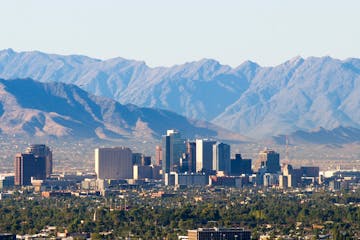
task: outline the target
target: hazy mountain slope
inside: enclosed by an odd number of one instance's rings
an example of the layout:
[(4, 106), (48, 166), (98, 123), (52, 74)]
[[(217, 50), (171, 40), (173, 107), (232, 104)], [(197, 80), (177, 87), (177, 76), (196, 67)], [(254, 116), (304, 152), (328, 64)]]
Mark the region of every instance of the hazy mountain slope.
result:
[[(66, 56), (36, 52), (22, 52), (18, 53), (9, 49), (0, 51), (0, 77), (7, 79), (20, 78), (31, 78), (42, 82), (55, 81), (75, 84), (87, 91), (99, 96), (109, 97), (124, 103), (132, 103), (140, 106), (161, 108), (177, 112), (191, 118), (211, 120), (223, 111), (225, 107), (234, 102), (249, 85), (247, 75), (233, 70), (228, 66), (224, 66), (213, 60), (204, 59), (200, 61), (183, 64), (168, 68), (161, 67), (150, 68), (142, 62), (127, 60), (120, 58), (111, 59), (104, 61), (76, 55)], [(256, 64), (248, 64), (250, 68), (257, 68)]]
[[(297, 131), (287, 136), (288, 140), (292, 144), (310, 143), (319, 144), (345, 144), (349, 143), (360, 142), (360, 129), (349, 127), (339, 127), (329, 130), (322, 128), (317, 129), (313, 131)], [(273, 138), (277, 144), (286, 144), (286, 136), (281, 135)]]
[(215, 137), (219, 128), (207, 123), (191, 121), (175, 113), (163, 110), (144, 108), (140, 108), (134, 105), (122, 105), (113, 100), (95, 96), (87, 93), (74, 85), (69, 85), (62, 83), (44, 83), (36, 82), (30, 79), (18, 80), (0, 80), (0, 128), (2, 134), (36, 136), (70, 137), (81, 138), (85, 137), (90, 138), (101, 138), (105, 139), (142, 137), (147, 138), (158, 138), (170, 128), (177, 128), (186, 136), (210, 136)]
[(321, 127), (331, 129), (341, 126), (360, 128), (360, 79), (360, 59), (339, 60), (328, 57), (302, 59), (298, 57), (274, 67), (261, 67), (255, 63), (247, 61), (236, 68), (222, 65), (213, 60), (205, 59), (171, 67), (148, 68), (145, 63), (118, 58), (103, 61), (82, 56), (65, 56), (35, 52), (23, 52), (17, 53), (11, 50), (0, 51), (0, 78), (30, 77), (43, 82), (56, 81), (75, 84), (96, 95), (110, 97), (124, 103), (128, 103), (146, 107), (153, 107), (167, 109), (194, 119), (205, 119), (218, 125), (248, 136), (261, 138), (281, 134), (287, 134), (299, 130), (307, 131)]
[(231, 104), (228, 108), (213, 121), (220, 125), (226, 125), (230, 129), (252, 136), (267, 136), (293, 132), (297, 130), (308, 130), (321, 127), (332, 129), (338, 126), (345, 126), (360, 127), (360, 107), (360, 76), (354, 65), (358, 63), (358, 60), (339, 61), (326, 57), (324, 58), (309, 58), (305, 60), (301, 58), (294, 59), (276, 67), (261, 69), (252, 81), (250, 86), (235, 103)]

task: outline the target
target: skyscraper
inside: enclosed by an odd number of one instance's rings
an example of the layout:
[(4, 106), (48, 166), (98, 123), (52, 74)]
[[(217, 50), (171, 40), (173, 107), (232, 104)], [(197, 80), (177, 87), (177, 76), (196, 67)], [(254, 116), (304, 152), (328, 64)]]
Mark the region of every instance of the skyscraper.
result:
[(237, 176), (243, 174), (252, 174), (251, 163), (252, 165), (252, 160), (250, 159), (243, 159), (241, 155), (242, 154), (235, 154), (235, 159), (231, 159), (231, 175)]
[(158, 145), (156, 146), (155, 157), (156, 165), (161, 166), (162, 162), (162, 149), (160, 145)]
[(259, 154), (259, 159), (261, 166), (266, 168), (266, 172), (271, 173), (276, 173), (280, 172), (280, 160), (279, 153), (275, 152), (274, 150), (265, 148), (262, 152), (261, 150)]
[(223, 143), (218, 143), (220, 142), (213, 144), (213, 168), (211, 169), (218, 171), (222, 171), (227, 175), (229, 175), (231, 171), (230, 152), (230, 145)]
[(98, 179), (131, 179), (133, 176), (132, 152), (129, 148), (124, 147), (117, 147), (113, 148), (99, 148), (95, 149), (95, 170)]
[(181, 159), (183, 153), (185, 153), (185, 143), (184, 139), (181, 138), (181, 134), (176, 130), (168, 130), (166, 136), (165, 134), (162, 138), (162, 151), (163, 155), (162, 160), (162, 164), (163, 174), (168, 173), (172, 171), (176, 171), (180, 166), (180, 157)]
[(18, 153), (15, 157), (14, 165), (15, 169), (15, 185), (20, 186), (32, 185), (31, 184), (31, 179), (32, 177), (39, 180), (44, 180), (46, 177), (46, 161), (45, 157), (35, 156), (34, 154), (26, 153)]
[(53, 165), (52, 152), (49, 147), (44, 144), (33, 144), (28, 147), (25, 152), (29, 154), (33, 154), (36, 157), (41, 157), (45, 158), (46, 170), (46, 177), (50, 177), (53, 171)]
[(196, 170), (197, 172), (205, 170), (206, 171), (213, 170), (213, 146), (216, 142), (211, 140), (203, 139), (196, 139)]
[(186, 143), (186, 155), (188, 163), (188, 171), (193, 173), (196, 172), (196, 142), (188, 141)]

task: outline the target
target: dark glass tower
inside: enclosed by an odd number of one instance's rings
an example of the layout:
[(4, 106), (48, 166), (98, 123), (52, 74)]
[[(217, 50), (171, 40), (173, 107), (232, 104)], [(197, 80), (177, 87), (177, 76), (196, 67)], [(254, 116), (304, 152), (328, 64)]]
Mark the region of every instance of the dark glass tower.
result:
[(52, 152), (49, 147), (43, 144), (32, 144), (34, 145), (30, 145), (26, 150), (26, 153), (31, 154), (33, 154), (36, 158), (40, 158), (40, 157), (45, 159), (46, 167), (46, 177), (50, 177), (53, 171), (53, 165)]
[(181, 138), (181, 134), (178, 131), (174, 130), (168, 130), (166, 135), (162, 137), (162, 154), (163, 152), (162, 164), (163, 174), (168, 173), (172, 171), (176, 171), (180, 166), (180, 160), (182, 156), (183, 153), (185, 153), (185, 143), (184, 139)]
[(39, 156), (35, 156), (34, 154), (25, 153), (20, 153), (16, 155), (15, 160), (15, 185), (22, 186), (31, 185), (31, 180), (32, 176), (35, 179), (42, 180), (46, 179), (46, 159), (43, 157)]

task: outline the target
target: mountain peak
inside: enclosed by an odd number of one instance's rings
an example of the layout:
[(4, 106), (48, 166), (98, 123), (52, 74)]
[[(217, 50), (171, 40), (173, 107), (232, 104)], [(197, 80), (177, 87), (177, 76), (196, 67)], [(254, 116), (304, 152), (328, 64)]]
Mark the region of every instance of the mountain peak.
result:
[[(147, 108), (140, 108), (134, 105), (123, 105), (113, 100), (94, 96), (84, 91), (75, 85), (60, 83), (43, 83), (35, 81), (31, 79), (20, 79), (6, 80), (0, 79), (0, 89), (1, 93), (0, 104), (4, 108), (0, 116), (1, 124), (0, 131), (5, 134), (22, 134), (30, 136), (41, 136), (50, 135), (54, 137), (74, 137), (99, 138), (111, 140), (113, 138), (131, 138), (137, 135), (137, 123), (142, 122), (147, 129), (149, 139), (158, 138), (168, 129), (176, 127), (187, 136), (192, 137), (197, 134), (204, 136), (216, 136), (218, 129), (208, 123), (197, 123), (175, 113), (163, 110)], [(31, 94), (24, 94), (24, 92), (31, 92)]]
[(359, 86), (358, 81), (360, 77), (360, 59), (354, 59), (343, 61), (329, 57), (310, 57), (303, 59), (300, 55), (274, 67), (262, 67), (252, 61), (247, 61), (234, 69), (215, 60), (206, 58), (196, 61), (170, 67), (149, 68), (142, 62), (116, 58), (104, 61), (90, 58), (46, 54), (48, 58), (40, 57), (32, 51), (26, 55), (14, 52), (7, 57), (0, 58), (0, 77), (7, 79), (28, 77), (43, 82), (60, 82), (71, 83), (81, 87), (85, 90), (99, 96), (110, 97), (125, 104), (131, 103), (141, 107), (151, 107), (170, 110), (194, 119), (212, 121), (233, 131), (253, 137), (263, 137), (294, 132), (299, 129), (308, 131), (321, 125), (328, 130), (340, 125), (360, 128), (360, 116), (358, 112), (360, 105)]

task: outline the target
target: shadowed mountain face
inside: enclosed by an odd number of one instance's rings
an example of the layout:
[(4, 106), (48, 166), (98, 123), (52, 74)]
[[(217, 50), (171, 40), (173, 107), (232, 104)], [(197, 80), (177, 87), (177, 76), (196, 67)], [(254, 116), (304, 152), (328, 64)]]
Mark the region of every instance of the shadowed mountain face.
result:
[[(360, 128), (360, 59), (349, 59), (342, 61), (328, 57), (317, 58), (313, 57), (305, 59), (298, 57), (274, 67), (262, 67), (252, 62), (246, 62), (235, 68), (223, 65), (216, 61), (207, 59), (166, 68), (166, 67), (149, 68), (144, 62), (132, 61), (120, 58), (103, 61), (82, 56), (65, 56), (35, 52), (25, 52), (17, 53), (9, 49), (0, 52), (0, 77), (7, 78), (29, 77), (42, 82), (62, 82), (75, 84), (95, 95), (109, 97), (119, 101), (124, 104), (133, 104), (143, 107), (152, 107), (170, 110), (193, 119), (200, 119), (209, 121), (233, 131), (256, 138), (260, 138), (291, 133), (297, 131), (307, 131), (321, 127), (331, 129), (341, 126)], [(95, 109), (93, 114), (98, 117)]]
[(44, 83), (36, 82), (30, 79), (4, 80), (0, 79), (0, 119), (1, 123), (0, 127), (3, 134), (25, 134), (29, 136), (44, 136), (85, 138), (100, 138), (104, 139), (142, 137), (146, 139), (158, 138), (165, 133), (167, 129), (176, 128), (183, 132), (185, 136), (192, 137), (196, 135), (203, 136), (217, 136), (217, 131), (211, 129), (215, 126), (204, 122), (195, 122), (169, 111), (145, 108), (140, 108), (134, 105), (123, 105), (113, 100), (95, 96), (88, 93), (74, 85), (70, 85), (56, 82), (50, 83)]

